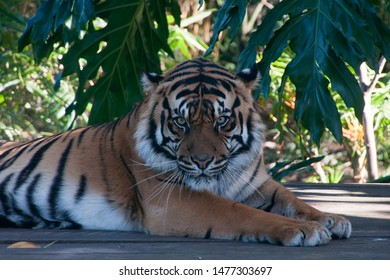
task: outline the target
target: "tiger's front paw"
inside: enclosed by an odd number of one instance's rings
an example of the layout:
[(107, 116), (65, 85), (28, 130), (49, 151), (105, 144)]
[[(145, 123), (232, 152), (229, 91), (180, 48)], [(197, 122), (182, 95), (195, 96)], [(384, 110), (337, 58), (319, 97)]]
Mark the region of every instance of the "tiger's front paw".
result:
[(317, 222), (310, 221), (306, 222), (298, 222), (291, 225), (287, 225), (283, 226), (280, 230), (280, 234), (277, 234), (275, 239), (269, 241), (272, 243), (280, 243), (285, 246), (313, 246), (322, 245), (328, 243), (331, 239), (331, 232), (325, 227)]
[(325, 214), (322, 218), (318, 220), (321, 224), (325, 226), (331, 233), (333, 238), (349, 238), (351, 234), (352, 230), (352, 226), (349, 220), (345, 217), (333, 214)]

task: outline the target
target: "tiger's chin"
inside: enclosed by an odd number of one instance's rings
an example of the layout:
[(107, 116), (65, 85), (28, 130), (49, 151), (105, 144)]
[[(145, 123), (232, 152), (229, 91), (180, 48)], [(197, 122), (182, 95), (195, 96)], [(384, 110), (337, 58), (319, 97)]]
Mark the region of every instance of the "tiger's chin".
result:
[(218, 176), (209, 176), (202, 174), (204, 175), (194, 176), (184, 176), (183, 183), (189, 188), (194, 191), (208, 191), (213, 193), (218, 194), (221, 186), (221, 184), (218, 179)]

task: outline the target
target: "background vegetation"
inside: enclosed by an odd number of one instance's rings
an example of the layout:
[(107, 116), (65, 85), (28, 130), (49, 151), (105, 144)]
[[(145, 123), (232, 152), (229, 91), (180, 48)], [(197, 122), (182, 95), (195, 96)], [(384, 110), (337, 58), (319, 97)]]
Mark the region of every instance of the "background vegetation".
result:
[[(142, 96), (139, 80), (141, 71), (145, 70), (160, 73), (183, 60), (209, 53), (209, 58), (233, 70), (249, 66), (256, 60), (263, 74), (262, 93), (255, 93), (264, 108), (263, 116), (269, 128), (266, 154), (273, 175), (290, 180), (302, 180), (320, 182), (359, 181), (390, 175), (390, 144), (388, 140), (390, 124), (390, 81), (389, 65), (385, 63), (390, 51), (389, 6), (387, 1), (320, 1), (250, 1), (173, 1), (113, 0), (107, 1), (69, 0), (46, 1), (0, 0), (0, 17), (0, 139), (21, 140), (54, 133), (76, 126), (106, 121), (125, 114)], [(367, 144), (367, 132), (362, 124), (364, 97), (371, 107), (374, 142)], [(371, 174), (373, 169), (369, 168), (368, 146), (377, 148), (374, 152), (378, 166), (377, 174)], [(360, 65), (365, 60), (370, 67)]]

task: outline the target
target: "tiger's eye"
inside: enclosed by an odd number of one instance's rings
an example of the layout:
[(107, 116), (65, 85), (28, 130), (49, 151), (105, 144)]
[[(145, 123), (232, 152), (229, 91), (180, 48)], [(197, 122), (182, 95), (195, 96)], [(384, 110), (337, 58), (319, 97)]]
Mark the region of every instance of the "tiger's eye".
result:
[(221, 127), (227, 124), (229, 120), (229, 117), (227, 116), (219, 116), (216, 121), (216, 126), (217, 124), (220, 128)]
[(185, 119), (182, 117), (177, 117), (173, 119), (175, 120), (174, 121), (177, 126), (183, 128), (185, 127), (187, 123)]

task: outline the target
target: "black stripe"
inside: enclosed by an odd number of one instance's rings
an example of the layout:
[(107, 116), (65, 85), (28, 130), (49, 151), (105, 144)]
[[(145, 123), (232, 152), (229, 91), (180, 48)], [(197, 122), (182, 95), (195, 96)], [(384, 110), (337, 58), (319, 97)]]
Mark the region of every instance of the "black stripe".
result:
[(28, 150), (27, 152), (31, 152), (32, 151), (37, 147), (41, 145), (43, 143), (50, 142), (51, 140), (59, 137), (59, 135), (53, 135), (55, 136), (45, 137), (39, 138), (32, 141), (31, 141), (27, 144), (29, 149)]
[[(164, 98), (162, 103), (163, 107), (163, 109), (167, 110), (169, 113), (171, 110), (168, 99), (166, 98)], [(158, 103), (157, 101), (153, 108), (153, 112), (155, 111), (158, 104)]]
[(271, 198), (270, 205), (263, 209), (264, 211), (269, 212), (270, 212), (275, 205), (275, 201), (276, 195), (278, 191), (279, 190), (275, 190)]
[(121, 153), (120, 155), (120, 159), (122, 164), (125, 168), (127, 170), (127, 174), (128, 174), (131, 186), (135, 185), (136, 184), (136, 180), (131, 170), (126, 162), (126, 161), (123, 155)]
[(212, 230), (211, 226), (210, 229), (209, 227), (204, 237), (204, 239), (210, 239), (212, 231)]
[(229, 79), (234, 80), (236, 79), (236, 75), (230, 72), (226, 69), (222, 67), (214, 67), (214, 65), (213, 64), (213, 69), (206, 69), (206, 73), (208, 74), (217, 75), (221, 76), (225, 78), (224, 80), (227, 81), (226, 78)]
[(71, 214), (67, 211), (64, 211), (62, 214), (62, 219), (70, 224), (66, 224), (66, 227), (63, 222), (61, 222), (60, 227), (62, 229), (81, 229), (82, 227), (82, 225), (76, 222), (71, 218)]
[(173, 84), (170, 88), (170, 92), (174, 92), (176, 90), (180, 87), (183, 86), (187, 87), (194, 84), (199, 84), (202, 80), (203, 76), (201, 75), (196, 75), (192, 77), (186, 77), (185, 79), (181, 80), (178, 81)]
[(106, 123), (102, 125), (103, 130), (104, 130), (102, 138), (103, 138), (107, 137), (110, 132), (111, 132), (113, 125), (112, 121), (111, 123)]
[(85, 135), (92, 127), (86, 127), (86, 128), (82, 130), (79, 134), (77, 142), (77, 146), (79, 147), (82, 142)]
[(230, 133), (234, 131), (236, 128), (237, 127), (236, 122), (237, 121), (233, 120), (229, 122), (227, 126), (226, 124), (226, 128), (225, 126), (223, 130), (225, 133)]
[(260, 158), (257, 163), (255, 169), (252, 174), (250, 179), (245, 184), (241, 189), (240, 193), (241, 193), (246, 189), (249, 187), (251, 187), (253, 181), (256, 177), (260, 169), (262, 161), (262, 158)]
[(236, 96), (236, 98), (233, 104), (232, 109), (233, 110), (241, 105), (241, 102), (238, 96)]
[[(212, 119), (214, 118), (215, 112), (215, 107), (214, 109), (213, 104), (210, 100), (204, 99), (203, 100), (202, 104), (203, 108), (203, 113), (207, 118)], [(216, 126), (215, 128), (218, 130)]]
[(204, 84), (213, 85), (211, 86), (215, 86), (222, 80), (218, 78), (217, 78), (207, 75), (200, 75), (201, 77), (201, 82)]
[[(248, 150), (249, 150), (249, 146), (245, 143), (244, 142), (242, 136), (241, 136), (243, 132), (243, 127), (244, 123), (243, 116), (241, 112), (239, 112), (238, 115), (238, 119), (240, 127), (241, 128), (240, 133), (232, 136), (232, 140), (234, 140), (238, 142), (241, 146), (240, 148), (233, 153), (232, 152), (231, 156), (235, 156)], [(248, 132), (249, 134), (249, 131)]]
[(239, 111), (238, 116), (240, 127), (241, 129), (240, 134), (242, 134), (244, 130), (244, 122), (242, 112), (240, 112)]
[(65, 150), (62, 154), (57, 168), (56, 175), (51, 185), (49, 194), (48, 201), (50, 208), (50, 215), (54, 220), (56, 217), (57, 213), (58, 201), (58, 197), (60, 193), (61, 187), (62, 189), (64, 179), (63, 177), (66, 163), (69, 158), (69, 154), (71, 150), (73, 143), (73, 139), (71, 139), (68, 144)]
[(41, 177), (41, 174), (36, 174), (33, 179), (31, 183), (29, 185), (26, 190), (26, 195), (28, 203), (28, 206), (30, 211), (33, 216), (41, 218), (42, 216), (40, 211), (36, 204), (34, 202), (34, 194), (36, 190), (36, 187)]
[(12, 178), (14, 174), (9, 174), (0, 184), (0, 201), (5, 214), (8, 215), (11, 213), (10, 205), (8, 196), (5, 194), (7, 193), (6, 190), (7, 186)]
[[(217, 75), (228, 78), (232, 79), (236, 79), (236, 76), (225, 69), (223, 68), (213, 67), (216, 65), (208, 65), (212, 67), (213, 68), (207, 70), (203, 72), (201, 68), (195, 65), (187, 65), (184, 67), (180, 67), (176, 69), (167, 77), (166, 81), (169, 82), (173, 81), (176, 79), (186, 79), (188, 76), (193, 75), (199, 75), (205, 73), (207, 73), (207, 75)], [(232, 83), (225, 80), (227, 84), (222, 85), (230, 89), (231, 89)], [(222, 78), (217, 78), (220, 79)]]
[(72, 135), (72, 131), (66, 131), (68, 132), (64, 132), (61, 136), (62, 140), (61, 142), (63, 142), (63, 143), (67, 141), (70, 136)]
[(221, 79), (220, 78), (219, 82), (225, 89), (226, 90), (229, 92), (230, 92), (234, 91), (232, 89), (236, 86), (231, 82), (227, 80)]
[(190, 60), (185, 62), (184, 62), (178, 65), (172, 70), (171, 74), (176, 74), (177, 72), (181, 72), (185, 70), (187, 70), (193, 68), (194, 70), (195, 71), (200, 69), (202, 65), (203, 64), (196, 60)]
[(207, 60), (200, 60), (203, 62), (203, 66), (206, 67), (217, 69), (221, 70), (225, 75), (231, 75), (231, 76), (233, 79), (236, 75), (225, 68), (224, 67)]
[(107, 149), (107, 136), (110, 131), (111, 124), (104, 126), (104, 130), (101, 134), (99, 140), (99, 156), (101, 168), (101, 173), (103, 181), (104, 182), (106, 191), (109, 193), (111, 192), (111, 185), (108, 178), (108, 172), (107, 172), (109, 169), (107, 165), (108, 163), (106, 160), (105, 155), (110, 153)]
[(165, 119), (166, 119), (164, 111), (161, 112), (160, 121), (160, 132), (162, 136), (163, 140), (163, 143), (162, 141), (161, 145), (165, 145), (166, 143), (166, 137), (164, 137), (164, 129)]
[[(176, 79), (184, 79), (187, 77), (185, 76), (197, 74), (195, 70), (197, 69), (192, 69), (192, 71), (178, 71), (172, 72), (166, 80), (168, 82), (174, 81)], [(186, 70), (194, 67), (192, 66), (189, 67), (185, 67), (184, 70)]]
[(224, 99), (226, 98), (226, 95), (221, 91), (217, 88), (214, 87), (210, 89), (210, 88), (203, 86), (202, 87), (202, 94), (205, 95), (210, 95), (217, 96)]
[(196, 95), (197, 97), (199, 90), (199, 86), (198, 86), (193, 90), (188, 89), (184, 89), (181, 91), (176, 96), (176, 100), (186, 97), (190, 95)]
[(94, 142), (96, 141), (97, 143), (97, 139), (95, 139), (99, 136), (97, 135), (100, 134), (102, 129), (102, 126), (97, 126), (93, 127), (95, 131), (94, 132), (92, 136), (92, 141)]
[(15, 215), (15, 214), (22, 218), (22, 219), (21, 223), (19, 220), (17, 223), (19, 225), (29, 225), (34, 224), (33, 221), (33, 217), (30, 215), (24, 212), (25, 209), (18, 208), (15, 200), (12, 196), (11, 198), (12, 206), (13, 213), (10, 215)]
[[(175, 160), (175, 158), (169, 153), (165, 150), (161, 148), (161, 147), (157, 142), (155, 136), (155, 131), (157, 131), (157, 125), (153, 117), (155, 113), (156, 106), (155, 106), (149, 118), (149, 126), (148, 137), (151, 143), (151, 148), (155, 151), (153, 152), (162, 154), (169, 159)], [(164, 134), (163, 136), (164, 140), (165, 140)]]
[(33, 156), (25, 167), (19, 174), (19, 175), (15, 184), (15, 188), (14, 189), (15, 191), (21, 187), (38, 165), (42, 159), (45, 153), (50, 147), (52, 145), (58, 140), (58, 136), (57, 138), (51, 139), (51, 141), (45, 144), (41, 147), (39, 149)]
[(87, 177), (85, 175), (81, 175), (80, 178), (78, 190), (75, 196), (75, 202), (78, 203), (82, 199), (85, 194), (87, 186)]
[[(0, 167), (0, 172), (6, 169), (14, 163), (24, 152), (27, 148), (29, 146), (24, 146), (26, 147), (21, 148), (17, 153), (5, 161)], [(2, 156), (7, 156), (5, 155), (9, 153), (13, 150), (11, 147), (11, 149), (5, 152)], [(0, 157), (0, 161), (1, 159), (3, 157)]]
[(243, 153), (249, 151), (253, 141), (252, 129), (253, 127), (252, 123), (252, 119), (251, 115), (249, 115), (246, 123), (247, 127), (248, 135), (248, 139), (246, 143), (245, 144), (241, 135), (243, 132), (243, 122), (244, 122), (241, 111), (240, 113), (239, 111), (239, 120), (241, 127), (241, 131), (239, 135), (235, 135), (231, 138), (233, 139), (240, 143), (242, 146), (237, 150), (230, 155), (232, 156), (236, 156), (241, 153)]
[(180, 102), (179, 106), (178, 106), (173, 110), (176, 114), (181, 116), (185, 116), (185, 111), (187, 107), (188, 109), (188, 104), (189, 100), (185, 99), (184, 99)]
[[(27, 214), (23, 208), (19, 208), (18, 205), (18, 200), (16, 200), (15, 192), (10, 194), (9, 196), (5, 196), (5, 191), (4, 193), (4, 197), (0, 198), (2, 202), (5, 198), (5, 207), (4, 207), (8, 216), (20, 216), (17, 218), (22, 218), (22, 219), (21, 223), (20, 221), (16, 222), (16, 224), (21, 225), (25, 223), (27, 224), (31, 224), (32, 219), (33, 220), (31, 215)], [(9, 182), (10, 177), (14, 174), (7, 176), (6, 180)]]
[(117, 126), (118, 128), (119, 120), (121, 119), (117, 119), (117, 120), (112, 123), (111, 122), (110, 128), (111, 134), (110, 138), (111, 150), (114, 155), (116, 151), (114, 144), (115, 144), (115, 133)]
[(253, 128), (252, 121), (252, 116), (250, 113), (249, 115), (246, 123), (247, 127), (248, 135), (248, 139), (246, 144), (249, 146), (251, 146), (254, 139), (252, 132)]
[(1, 160), (6, 157), (9, 153), (11, 153), (14, 148), (15, 147), (10, 147), (9, 149), (0, 155), (0, 160)]

